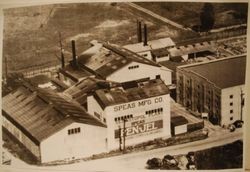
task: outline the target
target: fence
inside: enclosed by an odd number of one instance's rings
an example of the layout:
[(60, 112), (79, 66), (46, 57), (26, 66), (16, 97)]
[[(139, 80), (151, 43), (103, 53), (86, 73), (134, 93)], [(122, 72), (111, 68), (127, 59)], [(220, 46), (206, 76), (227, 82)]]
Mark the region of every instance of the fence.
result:
[(56, 76), (58, 71), (61, 66), (59, 65), (54, 65), (56, 66), (42, 67), (31, 68), (29, 69), (16, 71), (11, 73), (21, 73), (25, 78), (29, 78), (39, 75), (46, 75), (50, 77)]

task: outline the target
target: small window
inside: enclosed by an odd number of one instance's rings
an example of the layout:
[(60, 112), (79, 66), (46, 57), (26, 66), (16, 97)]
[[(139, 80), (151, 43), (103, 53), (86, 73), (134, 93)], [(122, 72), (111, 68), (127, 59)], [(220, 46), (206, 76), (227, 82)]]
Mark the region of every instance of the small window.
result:
[(230, 113), (233, 113), (233, 110), (230, 110)]
[(230, 120), (233, 120), (233, 117), (230, 117)]
[(233, 102), (230, 102), (230, 106), (233, 106)]
[(103, 119), (104, 123), (106, 123), (106, 118)]
[(233, 95), (230, 95), (230, 98), (233, 98)]
[(117, 121), (117, 118), (115, 118), (115, 121)]

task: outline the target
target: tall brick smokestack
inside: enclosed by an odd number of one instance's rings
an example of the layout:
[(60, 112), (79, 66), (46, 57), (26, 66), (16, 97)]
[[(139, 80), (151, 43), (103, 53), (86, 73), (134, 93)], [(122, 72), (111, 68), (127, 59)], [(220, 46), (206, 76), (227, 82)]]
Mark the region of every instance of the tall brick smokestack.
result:
[(145, 46), (149, 45), (147, 43), (147, 26), (148, 25), (144, 24), (144, 41), (143, 45)]
[(79, 67), (78, 66), (78, 64), (76, 54), (75, 41), (76, 40), (72, 40), (71, 44), (72, 42), (72, 55), (73, 59), (72, 63), (75, 68)]
[(137, 20), (137, 34), (138, 42), (142, 42), (142, 34), (141, 29), (142, 31), (141, 25), (141, 21)]

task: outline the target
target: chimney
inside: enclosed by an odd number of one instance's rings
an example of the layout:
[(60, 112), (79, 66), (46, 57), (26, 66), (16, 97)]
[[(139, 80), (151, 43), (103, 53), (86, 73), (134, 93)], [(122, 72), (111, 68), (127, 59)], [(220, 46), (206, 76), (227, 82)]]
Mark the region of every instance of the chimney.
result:
[(77, 68), (78, 66), (78, 64), (76, 54), (75, 44), (75, 40), (72, 40), (72, 51), (73, 61), (72, 62), (73, 66)]
[(138, 42), (142, 42), (142, 35), (141, 28), (142, 30), (141, 25), (141, 21), (137, 20), (137, 34)]
[(64, 57), (63, 50), (61, 50), (61, 65), (63, 69), (65, 66), (65, 61)]
[(143, 45), (145, 46), (149, 45), (147, 43), (147, 26), (148, 25), (144, 24), (144, 41)]

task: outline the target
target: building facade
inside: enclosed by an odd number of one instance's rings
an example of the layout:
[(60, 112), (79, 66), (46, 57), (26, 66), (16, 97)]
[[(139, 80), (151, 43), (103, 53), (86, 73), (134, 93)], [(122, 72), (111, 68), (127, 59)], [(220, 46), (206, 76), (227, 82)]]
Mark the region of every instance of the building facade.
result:
[(244, 90), (245, 78), (246, 60), (246, 56), (244, 55), (242, 56), (230, 57), (212, 61), (188, 65), (185, 65), (177, 67), (177, 72), (176, 76), (177, 82), (176, 88), (177, 98), (177, 102), (181, 104), (189, 109), (194, 112), (199, 114), (203, 113), (207, 113), (210, 121), (215, 124), (223, 125), (227, 125), (232, 123), (237, 120), (243, 120), (244, 102)]
[(88, 97), (88, 112), (93, 115), (98, 116), (101, 120), (106, 121), (108, 134), (108, 150), (118, 149), (121, 144), (124, 144), (123, 140), (125, 135), (125, 144), (126, 146), (133, 145), (158, 138), (166, 138), (171, 137), (170, 126), (170, 99), (169, 92), (167, 88), (161, 80), (154, 80), (142, 83), (138, 83), (138, 86), (132, 88), (126, 89), (120, 87), (109, 90), (106, 89), (102, 90), (97, 90), (94, 95)]
[(76, 64), (72, 63), (67, 65), (59, 71), (59, 76), (60, 80), (66, 84), (71, 86), (76, 83), (87, 77), (92, 76), (100, 79), (107, 80), (115, 82), (125, 82), (138, 80), (145, 79), (152, 79), (161, 78), (166, 85), (170, 85), (172, 80), (171, 77), (172, 72), (171, 70), (152, 61), (129, 50), (119, 46), (112, 44), (103, 43), (103, 44), (96, 42), (92, 47), (81, 54), (78, 58), (74, 58)]
[(5, 130), (13, 136), (23, 145), (42, 163), (61, 160), (71, 160), (84, 157), (87, 157), (97, 153), (106, 152), (107, 150), (107, 129), (105, 123), (87, 113), (81, 106), (71, 100), (69, 101), (50, 90), (36, 89), (27, 85), (21, 87), (5, 96), (3, 98), (2, 121), (3, 121), (2, 125)]

